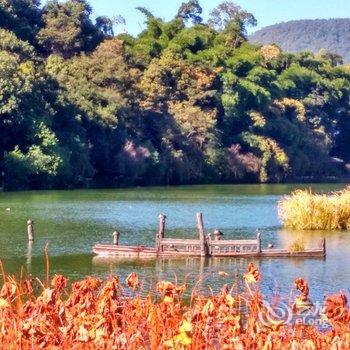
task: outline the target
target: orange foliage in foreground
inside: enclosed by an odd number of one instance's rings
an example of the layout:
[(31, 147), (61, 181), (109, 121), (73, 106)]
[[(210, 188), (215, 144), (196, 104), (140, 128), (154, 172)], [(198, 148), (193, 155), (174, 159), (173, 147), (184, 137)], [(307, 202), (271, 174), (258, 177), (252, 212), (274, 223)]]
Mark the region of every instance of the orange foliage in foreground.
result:
[[(235, 295), (225, 287), (216, 295), (209, 297), (197, 295), (193, 292), (189, 305), (182, 300), (182, 296), (186, 289), (186, 285), (179, 286), (167, 281), (158, 282), (154, 295), (142, 297), (136, 293), (140, 285), (137, 273), (130, 274), (124, 284), (116, 277), (111, 277), (104, 283), (97, 278), (89, 277), (82, 281), (71, 284), (71, 289), (67, 290), (67, 281), (65, 277), (57, 275), (44, 285), (38, 280), (27, 280), (19, 282), (12, 277), (3, 275), (5, 281), (0, 292), (0, 343), (2, 349), (181, 349), (223, 349), (304, 350), (328, 349), (337, 350), (350, 349), (350, 332), (349, 328), (350, 314), (345, 296), (341, 294), (327, 297), (321, 316), (330, 324), (328, 331), (322, 332), (315, 327), (289, 321), (271, 319), (267, 314), (268, 309), (259, 291), (260, 272), (253, 264), (249, 264), (247, 273), (244, 277), (247, 293)], [(308, 296), (309, 290), (306, 280), (296, 279), (295, 286), (300, 293), (291, 307), (292, 312), (296, 315), (313, 306)], [(127, 297), (124, 293), (125, 284), (134, 297)], [(227, 273), (219, 272), (220, 276), (227, 278)], [(41, 289), (36, 297), (33, 289)]]

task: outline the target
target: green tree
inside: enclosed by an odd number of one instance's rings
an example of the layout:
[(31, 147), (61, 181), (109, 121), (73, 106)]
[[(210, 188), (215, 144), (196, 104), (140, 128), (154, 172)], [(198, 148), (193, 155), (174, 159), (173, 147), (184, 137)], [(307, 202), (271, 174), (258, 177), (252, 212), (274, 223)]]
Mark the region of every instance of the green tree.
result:
[(221, 35), (225, 38), (226, 46), (236, 47), (244, 41), (246, 41), (247, 27), (252, 26), (256, 26), (257, 22), (256, 18), (250, 13), (244, 10), (233, 2), (229, 1), (225, 1), (220, 4), (214, 9), (210, 13), (208, 24), (217, 30), (222, 32)]
[(35, 63), (32, 59), (34, 55), (34, 48), (28, 44), (20, 40), (12, 33), (4, 30), (0, 30), (0, 77), (0, 155), (2, 156), (4, 151), (11, 151), (16, 144), (24, 145), (31, 139), (32, 131), (32, 124), (36, 114), (36, 107), (30, 105), (38, 96), (35, 89), (37, 74)]
[(7, 29), (14, 32), (17, 36), (23, 40), (29, 41), (30, 43), (35, 44), (36, 41), (35, 38), (42, 25), (40, 2), (40, 0), (0, 0), (0, 27)]
[(180, 7), (177, 14), (177, 17), (181, 18), (186, 22), (190, 20), (191, 20), (193, 24), (197, 24), (202, 22), (202, 18), (201, 16), (202, 12), (202, 8), (199, 4), (198, 0), (189, 0), (188, 2), (184, 2)]
[(110, 18), (106, 16), (100, 16), (96, 18), (96, 27), (102, 32), (104, 36), (110, 38), (114, 37), (114, 28), (113, 30), (114, 21)]
[(130, 71), (125, 56), (123, 43), (117, 39), (106, 40), (92, 53), (88, 55), (84, 54), (74, 58), (67, 60), (55, 55), (49, 57), (47, 63), (47, 71), (67, 89), (69, 97), (72, 103), (79, 107), (90, 119), (98, 118), (105, 123), (115, 126), (118, 122), (118, 117), (121, 117), (124, 111), (128, 106), (128, 100), (126, 94), (130, 92), (132, 83), (132, 73), (137, 77), (137, 70)]
[(67, 58), (82, 51), (90, 51), (95, 48), (102, 38), (101, 32), (96, 25), (95, 26), (90, 18), (92, 10), (89, 4), (84, 0), (68, 0), (63, 3), (54, 0), (48, 2), (44, 9), (43, 18), (44, 26), (38, 34), (39, 42), (50, 52)]

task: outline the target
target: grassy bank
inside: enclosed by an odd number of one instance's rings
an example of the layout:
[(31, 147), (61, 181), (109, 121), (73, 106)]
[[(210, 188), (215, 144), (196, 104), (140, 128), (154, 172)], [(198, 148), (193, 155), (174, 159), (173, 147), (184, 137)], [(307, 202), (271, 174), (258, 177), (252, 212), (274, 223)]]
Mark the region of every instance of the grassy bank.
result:
[[(134, 272), (128, 276), (125, 282), (114, 276), (103, 282), (97, 278), (89, 277), (68, 287), (65, 276), (57, 275), (43, 283), (37, 279), (17, 280), (3, 274), (4, 283), (0, 293), (0, 340), (3, 349), (161, 349), (193, 350), (198, 349), (261, 349), (265, 350), (312, 349), (350, 349), (349, 311), (345, 295), (328, 296), (321, 315), (312, 311), (312, 303), (309, 297), (309, 287), (306, 281), (299, 278), (294, 281), (294, 285), (299, 294), (292, 303), (284, 302), (285, 316), (275, 313), (272, 304), (261, 295), (259, 288), (261, 276), (253, 264), (249, 264), (247, 273), (242, 277), (247, 291), (237, 295), (233, 292), (234, 288), (225, 287), (216, 295), (204, 296), (192, 291), (190, 303), (184, 301), (182, 297), (187, 285), (180, 286), (168, 281), (161, 281), (147, 297), (142, 297), (138, 275)], [(317, 326), (301, 322), (300, 311), (313, 313), (314, 319), (322, 319), (327, 324), (326, 331), (321, 332)], [(218, 274), (229, 283), (233, 283), (228, 274), (222, 271)], [(276, 295), (273, 300), (280, 306), (280, 301), (276, 300)]]
[(290, 195), (283, 198), (278, 205), (278, 214), (284, 226), (288, 228), (303, 230), (350, 230), (350, 186), (342, 190), (326, 194), (320, 194), (312, 193), (311, 190), (296, 190)]

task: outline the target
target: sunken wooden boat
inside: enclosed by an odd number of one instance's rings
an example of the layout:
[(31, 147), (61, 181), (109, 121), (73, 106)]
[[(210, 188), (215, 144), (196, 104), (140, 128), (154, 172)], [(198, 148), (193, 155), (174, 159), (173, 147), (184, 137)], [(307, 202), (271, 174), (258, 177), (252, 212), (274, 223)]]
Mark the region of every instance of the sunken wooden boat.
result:
[(93, 253), (102, 256), (114, 256), (129, 258), (139, 258), (143, 259), (161, 257), (255, 257), (298, 258), (324, 258), (326, 255), (326, 242), (324, 238), (320, 239), (317, 247), (298, 251), (293, 251), (286, 249), (267, 248), (267, 249), (262, 248), (261, 235), (258, 231), (256, 238), (249, 240), (228, 240), (222, 239), (222, 235), (219, 230), (215, 230), (213, 234), (206, 234), (204, 228), (202, 213), (197, 213), (197, 227), (199, 235), (199, 239), (187, 239), (165, 238), (165, 228), (166, 216), (162, 214), (159, 217), (159, 229), (156, 236), (156, 243), (154, 247), (144, 246), (135, 246), (119, 245), (119, 234), (116, 230), (113, 234), (113, 244), (95, 244), (93, 248)]

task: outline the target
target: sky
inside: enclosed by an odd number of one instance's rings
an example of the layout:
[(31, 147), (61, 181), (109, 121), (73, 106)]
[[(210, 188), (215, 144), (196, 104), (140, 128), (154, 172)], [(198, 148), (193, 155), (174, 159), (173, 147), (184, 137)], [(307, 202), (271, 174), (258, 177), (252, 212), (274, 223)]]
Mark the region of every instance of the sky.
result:
[[(253, 30), (256, 30), (265, 26), (290, 20), (324, 18), (342, 18), (350, 16), (350, 0), (235, 0), (234, 2), (255, 15), (258, 21), (258, 26)], [(122, 15), (126, 20), (127, 24), (126, 30), (133, 35), (137, 35), (144, 27), (144, 18), (135, 8), (139, 6), (145, 7), (157, 16), (166, 20), (170, 19), (176, 14), (179, 7), (184, 0), (89, 0), (94, 10), (94, 17), (105, 15), (111, 17), (118, 15)], [(221, 0), (199, 0), (203, 10), (203, 17), (207, 18), (209, 11), (223, 1)]]

